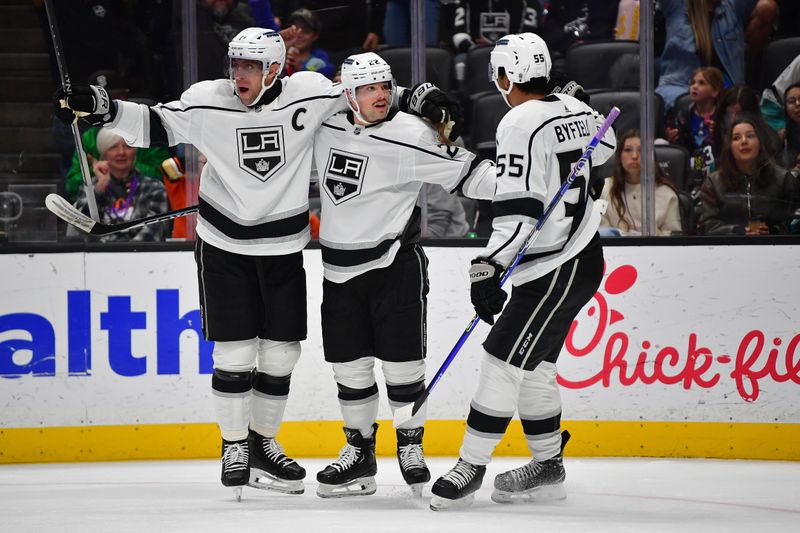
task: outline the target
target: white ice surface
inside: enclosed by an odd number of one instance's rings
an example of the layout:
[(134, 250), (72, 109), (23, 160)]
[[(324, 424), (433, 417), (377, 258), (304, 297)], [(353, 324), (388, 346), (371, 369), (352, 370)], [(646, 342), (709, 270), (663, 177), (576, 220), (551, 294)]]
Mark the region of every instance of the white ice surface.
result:
[[(434, 512), (429, 510), (430, 484), (426, 486), (422, 500), (414, 499), (403, 483), (395, 459), (380, 458), (377, 495), (328, 500), (316, 497), (315, 473), (330, 460), (303, 458), (300, 462), (308, 471), (306, 493), (297, 497), (244, 488), (243, 500), (238, 504), (218, 480), (218, 461), (186, 461), (0, 465), (0, 533), (77, 532), (197, 533), (314, 532), (350, 531), (360, 533), (444, 531), (493, 533), (645, 532), (666, 531), (739, 532), (756, 533), (800, 531), (800, 462), (645, 459), (566, 459), (568, 499), (558, 503), (497, 505), (489, 499), (495, 474), (525, 463), (523, 458), (497, 458), (488, 468), (484, 482), (472, 508)], [(455, 464), (453, 458), (429, 458), (434, 479)]]

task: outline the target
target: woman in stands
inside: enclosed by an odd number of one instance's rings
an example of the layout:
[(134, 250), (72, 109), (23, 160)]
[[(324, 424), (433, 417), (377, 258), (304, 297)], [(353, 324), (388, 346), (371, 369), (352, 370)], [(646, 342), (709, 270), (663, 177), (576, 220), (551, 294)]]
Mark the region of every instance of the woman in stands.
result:
[(776, 165), (765, 148), (764, 134), (755, 119), (739, 115), (725, 133), (726, 141), (720, 156), (719, 169), (705, 181), (701, 190), (700, 223), (701, 231), (707, 234), (736, 234), (759, 235), (787, 233), (795, 187), (793, 176), (784, 169)]
[[(640, 235), (642, 230), (642, 220), (641, 205), (642, 191), (640, 169), (641, 171), (641, 144), (639, 130), (630, 130), (623, 134), (617, 144), (615, 165), (612, 176), (606, 179), (602, 194), (602, 198), (610, 202), (602, 219), (601, 226), (617, 228), (622, 235)], [(679, 208), (678, 197), (674, 187), (659, 165), (655, 165), (656, 234), (661, 236), (681, 233), (682, 229)]]
[(786, 126), (784, 132), (783, 152), (781, 158), (781, 164), (796, 173), (800, 173), (800, 81), (789, 86), (784, 94), (785, 112), (785, 120)]

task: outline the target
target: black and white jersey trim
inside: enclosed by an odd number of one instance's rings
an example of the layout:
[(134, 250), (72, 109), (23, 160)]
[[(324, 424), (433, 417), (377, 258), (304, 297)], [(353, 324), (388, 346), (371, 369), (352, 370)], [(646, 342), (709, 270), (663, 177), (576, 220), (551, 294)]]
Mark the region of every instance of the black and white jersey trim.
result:
[(516, 226), (514, 231), (511, 236), (507, 239), (505, 243), (496, 249), (487, 259), (492, 259), (498, 254), (510, 245), (516, 239), (520, 232), (522, 225), (521, 223)]
[(460, 148), (455, 147), (454, 157), (446, 157), (438, 153), (423, 149), (423, 148), (409, 144), (393, 140), (388, 139), (375, 135), (369, 135), (371, 138), (388, 143), (419, 151), (435, 157), (437, 157), (446, 160), (454, 160), (456, 155), (459, 153)]
[(337, 94), (335, 95), (321, 95), (313, 96), (301, 99), (287, 104), (282, 107), (275, 108), (271, 111), (280, 111), (288, 108), (295, 105), (306, 102), (314, 100), (325, 99), (335, 99), (340, 98), (341, 94)]
[(505, 200), (495, 201), (492, 204), (492, 209), (495, 217), (501, 217), (513, 215), (521, 215), (532, 219), (537, 220), (541, 217), (544, 211), (544, 206), (543, 202), (537, 199), (529, 197), (519, 197)]
[[(550, 123), (557, 120), (563, 120), (583, 116), (593, 116), (589, 111), (584, 111), (577, 113), (566, 115), (553, 117), (543, 123), (533, 131), (529, 139), (528, 146), (528, 154), (532, 153), (532, 148), (534, 139), (539, 132)], [(529, 156), (526, 172), (525, 182), (526, 184), (526, 190), (530, 190), (530, 178), (532, 166), (532, 161)]]
[(308, 229), (309, 221), (309, 212), (307, 207), (300, 212), (294, 213), (285, 213), (277, 215), (285, 217), (265, 222), (244, 225), (232, 220), (216, 209), (204, 199), (200, 197), (198, 213), (206, 222), (231, 239), (240, 240), (248, 240), (273, 239), (294, 236), (302, 233)]
[(322, 240), (320, 242), (323, 263), (328, 267), (347, 267), (360, 266), (377, 260), (386, 255), (393, 243), (400, 239), (400, 233), (392, 237), (387, 237), (381, 240), (377, 244), (371, 243), (352, 245), (346, 245), (347, 247)]
[(185, 112), (195, 110), (212, 110), (229, 112), (238, 113), (244, 113), (248, 112), (245, 110), (226, 108), (215, 106), (206, 106), (202, 105), (196, 106), (190, 106), (183, 108), (176, 108), (170, 107), (166, 105), (161, 105), (157, 107), (162, 110), (174, 112)]

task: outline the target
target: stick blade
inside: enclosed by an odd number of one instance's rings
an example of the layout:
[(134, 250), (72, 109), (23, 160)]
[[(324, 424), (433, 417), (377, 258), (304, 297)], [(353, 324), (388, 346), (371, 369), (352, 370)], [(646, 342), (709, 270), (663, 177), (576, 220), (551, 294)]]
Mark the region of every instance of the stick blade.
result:
[(66, 199), (55, 193), (50, 193), (45, 200), (45, 204), (48, 209), (57, 216), (66, 222), (90, 234), (96, 222), (73, 207)]
[(395, 428), (400, 427), (400, 425), (406, 423), (412, 419), (414, 412), (413, 414), (414, 402), (406, 405), (395, 410), (394, 415), (394, 419), (393, 423)]

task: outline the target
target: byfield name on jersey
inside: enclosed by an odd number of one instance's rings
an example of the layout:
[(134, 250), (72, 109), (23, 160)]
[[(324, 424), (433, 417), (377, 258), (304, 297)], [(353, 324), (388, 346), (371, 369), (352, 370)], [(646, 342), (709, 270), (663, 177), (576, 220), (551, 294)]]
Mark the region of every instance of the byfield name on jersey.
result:
[(594, 135), (594, 132), (590, 130), (588, 119), (581, 120), (575, 120), (559, 125), (554, 125), (554, 132), (559, 142), (565, 142), (565, 141), (588, 136), (590, 137)]

